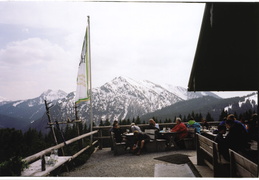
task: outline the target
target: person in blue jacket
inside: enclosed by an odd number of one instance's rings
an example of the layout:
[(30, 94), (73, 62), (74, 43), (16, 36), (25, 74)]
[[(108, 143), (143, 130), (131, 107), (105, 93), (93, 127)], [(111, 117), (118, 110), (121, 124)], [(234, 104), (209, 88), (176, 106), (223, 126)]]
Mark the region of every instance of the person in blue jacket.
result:
[(200, 123), (197, 122), (193, 119), (195, 118), (192, 118), (188, 121), (187, 126), (189, 128), (195, 128), (196, 132), (200, 134), (201, 133), (200, 130), (201, 132), (201, 127)]

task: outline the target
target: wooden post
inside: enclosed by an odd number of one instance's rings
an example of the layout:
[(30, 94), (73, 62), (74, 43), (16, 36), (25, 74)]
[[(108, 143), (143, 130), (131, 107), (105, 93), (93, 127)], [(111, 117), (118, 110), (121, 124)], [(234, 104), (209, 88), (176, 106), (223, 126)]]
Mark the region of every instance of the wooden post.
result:
[[(77, 108), (77, 104), (75, 102), (75, 120), (79, 120)], [(82, 149), (84, 142), (84, 141), (82, 138), (80, 142), (79, 140), (78, 143), (79, 149)], [(76, 122), (76, 124), (78, 136), (80, 136), (79, 122)], [(82, 124), (82, 121), (81, 122)]]
[[(53, 123), (52, 122), (50, 115), (50, 111), (49, 111), (52, 106), (50, 107), (47, 105), (51, 104), (46, 102), (48, 101), (44, 100), (45, 104), (46, 112), (48, 119), (49, 123)], [(50, 125), (51, 130), (53, 135), (54, 140), (57, 146), (57, 143), (58, 145), (57, 139), (55, 134), (54, 125)]]
[[(46, 102), (48, 101), (44, 100), (45, 104), (46, 112), (50, 126), (54, 139), (55, 142), (57, 146), (58, 144), (58, 142), (56, 136), (54, 126), (54, 122), (53, 124), (50, 116), (50, 108), (53, 106), (49, 107), (49, 104), (51, 104)], [(61, 148), (61, 150), (64, 157), (65, 154), (63, 148)]]
[(46, 165), (45, 156), (44, 154), (41, 158), (41, 170), (44, 171), (46, 170)]
[(99, 139), (98, 142), (99, 140), (99, 149), (102, 150), (103, 144), (102, 131), (102, 129), (99, 129), (98, 135)]

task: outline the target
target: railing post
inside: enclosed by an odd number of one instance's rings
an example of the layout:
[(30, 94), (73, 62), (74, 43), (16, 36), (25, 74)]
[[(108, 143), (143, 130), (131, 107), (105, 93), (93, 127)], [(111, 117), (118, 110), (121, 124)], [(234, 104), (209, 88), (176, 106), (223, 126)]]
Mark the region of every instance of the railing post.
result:
[(103, 146), (103, 142), (102, 133), (102, 129), (99, 129), (98, 136), (99, 137), (98, 140), (99, 145), (99, 149), (102, 150)]
[(45, 156), (44, 154), (41, 158), (41, 170), (44, 171), (46, 170), (46, 165)]

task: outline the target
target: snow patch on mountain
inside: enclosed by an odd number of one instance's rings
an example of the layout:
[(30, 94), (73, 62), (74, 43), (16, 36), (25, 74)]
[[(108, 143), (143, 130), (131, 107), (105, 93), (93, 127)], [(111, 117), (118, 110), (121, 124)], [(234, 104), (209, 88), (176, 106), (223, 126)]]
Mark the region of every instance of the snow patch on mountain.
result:
[(15, 107), (24, 102), (24, 100), (20, 101), (19, 101), (13, 104), (13, 107)]
[[(255, 107), (258, 103), (257, 93), (252, 93), (254, 94), (248, 95), (246, 96), (243, 101), (240, 101), (236, 104), (238, 104), (239, 108), (243, 105), (246, 104), (250, 104), (252, 108), (256, 108)], [(233, 109), (233, 104), (231, 104), (223, 109), (226, 111), (231, 111), (229, 110)]]

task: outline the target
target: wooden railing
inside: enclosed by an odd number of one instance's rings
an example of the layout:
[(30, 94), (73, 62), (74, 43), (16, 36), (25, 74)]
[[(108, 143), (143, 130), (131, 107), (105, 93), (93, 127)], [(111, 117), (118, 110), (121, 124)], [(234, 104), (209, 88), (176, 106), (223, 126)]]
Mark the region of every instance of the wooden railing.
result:
[(57, 145), (51, 147), (47, 149), (41, 151), (35, 154), (30, 156), (23, 159), (24, 162), (29, 164), (29, 168), (24, 170), (22, 173), (22, 176), (45, 176), (49, 174), (49, 173), (65, 163), (75, 158), (91, 147), (95, 145), (98, 141), (95, 141), (93, 142), (89, 145), (83, 148), (78, 152), (71, 156), (59, 156), (60, 161), (57, 162), (56, 165), (50, 166), (46, 169), (45, 164), (44, 165), (40, 159), (46, 155), (51, 153), (54, 150), (56, 150), (75, 142), (87, 137), (91, 136), (98, 133), (98, 130), (97, 130), (90, 132), (76, 137), (72, 139), (66, 141)]

